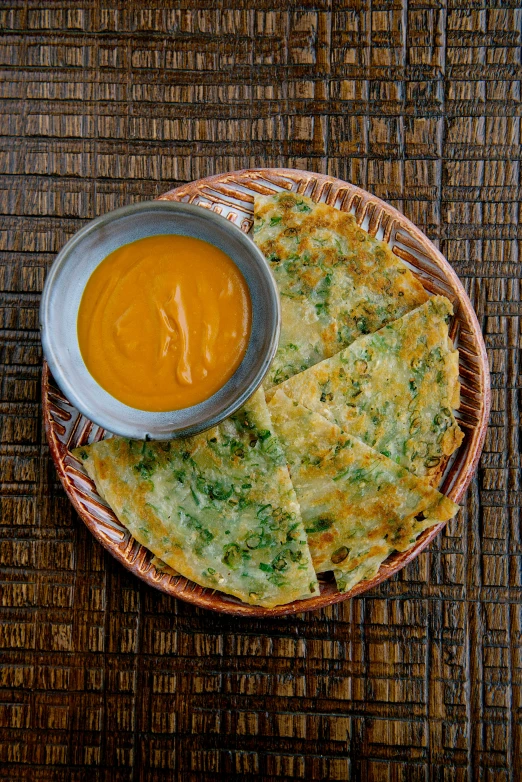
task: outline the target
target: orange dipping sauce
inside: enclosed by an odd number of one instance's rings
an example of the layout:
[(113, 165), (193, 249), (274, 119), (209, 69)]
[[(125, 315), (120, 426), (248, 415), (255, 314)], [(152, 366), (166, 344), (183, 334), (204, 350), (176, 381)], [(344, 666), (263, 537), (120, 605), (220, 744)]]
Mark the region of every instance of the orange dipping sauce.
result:
[(102, 261), (88, 280), (79, 308), (77, 327), (80, 350), (88, 370), (102, 387), (118, 400), (134, 408), (157, 412), (185, 408), (206, 400), (227, 382), (239, 366), (247, 349), (251, 326), (251, 300), (246, 282), (236, 265), (222, 250), (200, 239), (178, 235), (158, 235), (135, 241), (117, 249)]

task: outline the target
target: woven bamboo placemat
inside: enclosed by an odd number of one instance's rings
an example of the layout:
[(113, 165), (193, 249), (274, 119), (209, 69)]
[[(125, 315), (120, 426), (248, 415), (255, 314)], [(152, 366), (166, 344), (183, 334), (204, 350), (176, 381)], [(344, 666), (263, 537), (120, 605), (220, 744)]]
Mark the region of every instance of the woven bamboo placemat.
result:
[[(519, 242), (522, 11), (517, 0), (345, 0), (257, 1), (75, 0), (5, 0), (0, 6), (0, 124), (1, 438), (0, 779), (30, 782), (149, 782), (236, 779), (422, 781), (522, 779), (522, 564), (519, 401), (520, 285)], [(397, 206), (438, 244), (464, 282), (483, 326), (492, 368), (493, 411), (482, 462), (461, 514), (419, 559), (371, 594), (319, 612), (266, 621), (234, 618), (201, 611), (152, 590), (125, 571), (101, 549), (75, 515), (58, 482), (42, 430), (39, 403), (41, 362), (37, 310), (45, 273), (62, 244), (91, 217), (134, 200), (149, 199), (190, 179), (251, 166), (297, 167), (328, 173), (354, 182)]]

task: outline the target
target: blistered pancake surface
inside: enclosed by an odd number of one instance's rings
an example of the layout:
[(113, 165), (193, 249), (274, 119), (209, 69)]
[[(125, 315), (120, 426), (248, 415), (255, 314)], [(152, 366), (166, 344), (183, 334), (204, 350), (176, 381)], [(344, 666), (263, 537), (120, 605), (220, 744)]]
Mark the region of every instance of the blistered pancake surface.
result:
[(361, 580), (373, 577), (389, 554), (395, 550), (404, 551), (411, 547), (422, 530), (456, 515), (458, 506), (404, 468), (348, 434), (322, 416), (289, 399), (283, 391), (277, 389), (268, 405), (273, 424), (282, 443), (304, 522), (316, 572), (333, 570), (339, 590), (345, 592)]
[(281, 295), (282, 325), (279, 349), (268, 376), (267, 385), (279, 383), (336, 353), (362, 335), (373, 332), (426, 301), (427, 295), (421, 284), (385, 243), (372, 237), (358, 226), (352, 215), (292, 192), (283, 192), (270, 196), (256, 196), (254, 206), (254, 240), (269, 262)]
[(453, 313), (451, 303), (443, 296), (431, 298), (422, 306), (376, 332), (360, 338), (334, 356), (287, 380), (281, 387), (290, 398), (317, 412), (418, 476), (428, 478), (433, 485), (437, 482), (446, 458), (460, 445), (463, 435), (454, 417), (453, 408), (459, 408), (458, 355), (449, 338), (446, 319)]
[(239, 412), (215, 428), (198, 436), (163, 442), (146, 442), (112, 438), (75, 451), (104, 498), (134, 538), (177, 572), (197, 583), (238, 597), (247, 603), (270, 607), (319, 593), (298, 505), (280, 444), (274, 433), (262, 391), (258, 391)]

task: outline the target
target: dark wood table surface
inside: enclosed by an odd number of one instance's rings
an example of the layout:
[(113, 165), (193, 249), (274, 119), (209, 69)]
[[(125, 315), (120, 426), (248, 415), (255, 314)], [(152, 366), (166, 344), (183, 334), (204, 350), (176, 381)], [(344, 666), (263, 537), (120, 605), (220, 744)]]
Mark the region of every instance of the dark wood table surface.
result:
[[(1, 470), (0, 780), (32, 782), (158, 782), (166, 780), (374, 780), (378, 782), (511, 782), (522, 779), (522, 569), (520, 425), (520, 264), (522, 9), (518, 0), (196, 0), (173, 2), (158, 0), (3, 0), (0, 4), (0, 116)], [(42, 359), (38, 328), (38, 302), (47, 270), (64, 242), (90, 218), (130, 202), (152, 198), (184, 181), (248, 166), (287, 166), (325, 172), (356, 183), (397, 206), (432, 238), (453, 265), (471, 296), (487, 340), (493, 381), (493, 410), (483, 458), (460, 515), (417, 561), (369, 595), (320, 612), (267, 621), (253, 621), (209, 613), (160, 594), (132, 577), (96, 543), (73, 511), (57, 479), (42, 428), (39, 392)]]

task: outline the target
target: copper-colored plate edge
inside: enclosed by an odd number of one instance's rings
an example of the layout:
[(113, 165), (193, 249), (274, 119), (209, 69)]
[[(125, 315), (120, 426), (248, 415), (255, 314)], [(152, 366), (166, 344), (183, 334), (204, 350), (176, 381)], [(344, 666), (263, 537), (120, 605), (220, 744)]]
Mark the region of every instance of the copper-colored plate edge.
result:
[[(330, 202), (332, 188), (336, 186), (344, 190), (343, 205), (358, 202), (358, 214), (363, 215), (370, 209), (373, 226), (377, 209), (381, 210), (381, 220), (386, 222), (386, 231), (390, 233), (392, 224), (416, 240), (426, 257), (435, 262), (454, 291), (471, 329), (481, 379), (483, 383), (480, 397), (482, 403), (478, 423), (473, 429), (466, 459), (462, 465), (449, 495), (456, 503), (460, 501), (470, 483), (480, 458), (488, 423), (491, 397), (489, 371), (485, 346), (478, 321), (470, 301), (458, 277), (441, 253), (417, 227), (393, 207), (358, 187), (329, 176), (306, 171), (272, 168), (243, 170), (210, 177), (183, 185), (160, 196), (162, 200), (177, 200), (184, 196), (193, 200), (202, 188), (212, 189), (212, 185), (220, 185), (264, 178), (278, 180), (278, 185), (287, 180), (302, 182), (308, 178), (304, 191), (313, 179), (313, 194), (327, 188)], [(42, 403), (45, 430), (52, 457), (65, 490), (77, 512), (97, 540), (124, 566), (151, 586), (200, 607), (240, 616), (280, 616), (323, 608), (361, 594), (375, 587), (403, 568), (423, 551), (444, 527), (444, 523), (425, 530), (412, 548), (405, 552), (392, 555), (381, 567), (376, 576), (358, 584), (349, 592), (339, 593), (333, 584), (326, 584), (321, 595), (269, 609), (237, 602), (221, 593), (202, 588), (182, 577), (154, 579), (150, 567), (144, 572), (138, 566), (139, 556), (131, 561), (128, 557), (129, 546), (121, 547), (103, 535), (96, 520), (81, 505), (64, 466), (65, 448), (55, 436), (52, 425), (50, 392), (51, 388), (49, 368), (44, 360), (42, 379)], [(347, 191), (351, 198), (345, 199)]]

